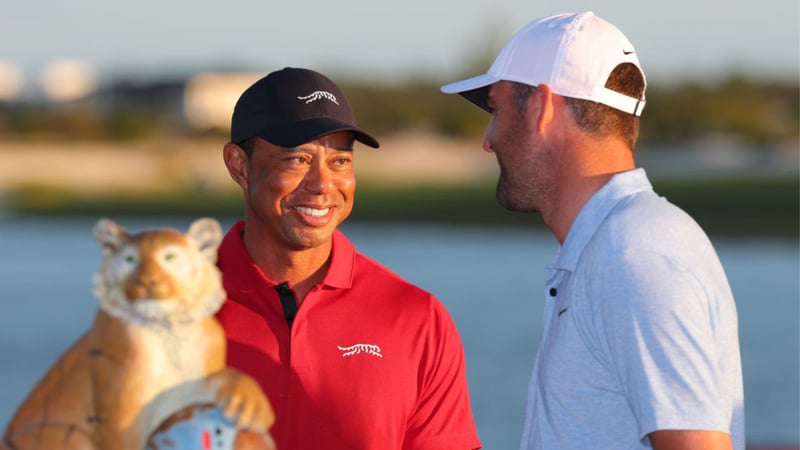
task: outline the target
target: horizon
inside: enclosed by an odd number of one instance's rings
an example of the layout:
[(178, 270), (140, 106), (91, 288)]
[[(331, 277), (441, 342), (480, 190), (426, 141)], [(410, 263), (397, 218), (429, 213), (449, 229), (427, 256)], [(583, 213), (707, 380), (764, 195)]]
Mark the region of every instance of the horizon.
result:
[[(380, 84), (428, 78), (444, 84), (474, 72), (485, 70), (511, 35), (531, 20), (562, 11), (591, 10), (618, 26), (635, 45), (648, 80), (661, 84), (683, 79), (715, 81), (734, 74), (755, 78), (797, 80), (800, 63), (800, 3), (792, 1), (774, 0), (737, 4), (735, 8), (722, 0), (699, 2), (680, 0), (666, 4), (644, 4), (631, 0), (620, 1), (602, 8), (590, 0), (547, 0), (532, 4), (523, 0), (499, 0), (491, 5), (476, 2), (408, 0), (402, 4), (381, 5), (367, 0), (348, 0), (334, 4), (325, 3), (268, 5), (257, 0), (240, 0), (222, 4), (206, 0), (173, 0), (167, 3), (144, 0), (120, 13), (118, 6), (98, 0), (80, 0), (71, 3), (36, 0), (9, 5), (0, 19), (0, 61), (11, 68), (30, 91), (54, 61), (80, 62), (101, 83), (111, 80), (149, 80), (212, 71), (241, 71), (268, 72), (288, 65), (315, 68), (336, 78)], [(45, 6), (50, 13), (40, 14)]]

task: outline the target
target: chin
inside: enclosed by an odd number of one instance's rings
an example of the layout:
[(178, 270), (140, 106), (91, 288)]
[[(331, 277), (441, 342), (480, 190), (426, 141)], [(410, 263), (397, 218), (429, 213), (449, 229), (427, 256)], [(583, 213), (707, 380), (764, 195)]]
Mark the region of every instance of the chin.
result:
[(296, 232), (291, 240), (297, 250), (301, 250), (315, 248), (326, 244), (331, 241), (335, 227), (326, 227), (323, 229), (307, 229), (299, 230)]

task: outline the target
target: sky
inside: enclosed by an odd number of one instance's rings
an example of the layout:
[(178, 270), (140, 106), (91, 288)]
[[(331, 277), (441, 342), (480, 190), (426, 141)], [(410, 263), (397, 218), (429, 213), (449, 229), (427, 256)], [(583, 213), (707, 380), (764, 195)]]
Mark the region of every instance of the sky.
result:
[(796, 80), (798, 75), (800, 4), (797, 0), (675, 0), (656, 2), (641, 0), (596, 1), (582, 0), (401, 0), (308, 0), (138, 0), (132, 3), (109, 0), (28, 0), (6, 2), (0, 14), (0, 61), (17, 67), (26, 80), (37, 79), (52, 60), (77, 59), (89, 64), (101, 79), (150, 77), (206, 70), (245, 70), (265, 73), (288, 65), (314, 68), (333, 77), (346, 77), (379, 83), (392, 82), (422, 76), (446, 83), (486, 69), (500, 48), (515, 32), (531, 20), (560, 12), (590, 10), (621, 28), (635, 46), (649, 81), (666, 82), (688, 78), (714, 79), (733, 72)]

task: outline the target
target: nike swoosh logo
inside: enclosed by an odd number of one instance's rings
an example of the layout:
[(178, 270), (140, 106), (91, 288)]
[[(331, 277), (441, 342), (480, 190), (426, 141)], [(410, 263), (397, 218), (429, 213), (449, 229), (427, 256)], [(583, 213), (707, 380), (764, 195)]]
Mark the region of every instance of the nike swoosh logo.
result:
[(635, 52), (633, 51), (635, 50), (627, 50), (623, 49), (623, 54), (625, 55), (629, 55)]
[(567, 311), (568, 307), (567, 307), (563, 309), (558, 312), (558, 316), (560, 317), (561, 315)]

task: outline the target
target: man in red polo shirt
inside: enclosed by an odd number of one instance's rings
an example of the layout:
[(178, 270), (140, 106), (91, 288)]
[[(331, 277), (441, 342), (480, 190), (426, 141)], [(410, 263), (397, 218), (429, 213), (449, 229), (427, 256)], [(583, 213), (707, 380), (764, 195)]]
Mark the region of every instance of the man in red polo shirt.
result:
[(347, 99), (335, 83), (319, 73), (305, 69), (287, 68), (268, 74), (245, 91), (236, 104), (232, 118), (231, 141), (224, 146), (224, 161), (231, 176), (243, 190), (246, 209), (244, 221), (234, 224), (219, 249), (219, 262), (228, 299), (217, 315), (228, 335), (228, 363), (256, 378), (272, 403), (276, 418), (272, 432), (279, 450), (319, 449), (432, 450), (480, 448), (469, 401), (462, 344), (449, 314), (434, 296), (409, 283), (359, 252), (337, 228), (351, 213), (356, 183), (352, 164), (354, 140), (377, 149), (378, 141), (356, 125)]

